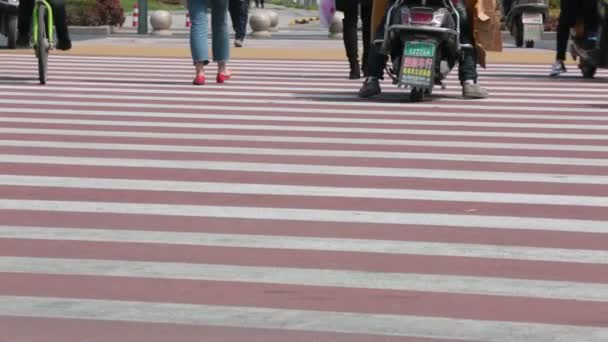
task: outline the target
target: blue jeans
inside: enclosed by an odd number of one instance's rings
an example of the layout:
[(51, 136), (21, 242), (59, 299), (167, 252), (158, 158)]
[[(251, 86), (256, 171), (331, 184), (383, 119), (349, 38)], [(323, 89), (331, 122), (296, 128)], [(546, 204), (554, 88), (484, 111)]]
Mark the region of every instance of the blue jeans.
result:
[(228, 4), (228, 0), (188, 0), (188, 7), (190, 14), (191, 21), (190, 44), (193, 62), (209, 64), (208, 49), (208, 12), (211, 7), (212, 35), (212, 46), (213, 60), (217, 62), (229, 60), (229, 37), (227, 21)]

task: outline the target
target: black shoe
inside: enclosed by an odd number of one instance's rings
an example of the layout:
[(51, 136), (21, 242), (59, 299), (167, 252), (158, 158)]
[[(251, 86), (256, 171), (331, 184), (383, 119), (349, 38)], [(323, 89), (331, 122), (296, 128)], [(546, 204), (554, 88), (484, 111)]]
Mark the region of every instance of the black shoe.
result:
[(358, 95), (361, 98), (366, 98), (374, 96), (380, 94), (381, 92), (380, 84), (378, 79), (374, 77), (368, 77), (361, 88)]
[(66, 51), (71, 49), (72, 45), (71, 40), (69, 39), (58, 39), (56, 46), (57, 49)]

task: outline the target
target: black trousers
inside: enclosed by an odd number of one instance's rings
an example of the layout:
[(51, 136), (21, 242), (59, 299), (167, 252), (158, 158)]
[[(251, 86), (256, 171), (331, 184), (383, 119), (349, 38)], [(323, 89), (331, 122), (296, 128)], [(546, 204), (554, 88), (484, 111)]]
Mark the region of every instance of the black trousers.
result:
[(231, 18), (233, 29), (235, 32), (235, 39), (239, 40), (243, 40), (246, 36), (246, 32), (248, 17), (249, 0), (229, 0), (229, 11)]
[(503, 14), (506, 15), (508, 14), (512, 6), (512, 4), (513, 0), (503, 0), (502, 5), (503, 3)]
[[(29, 37), (31, 33), (32, 18), (35, 1), (33, 0), (21, 0), (19, 4), (18, 17), (18, 28), (19, 36), (24, 37)], [(65, 40), (69, 39), (65, 6), (64, 0), (52, 0), (50, 3), (52, 7), (54, 20), (58, 39), (61, 40)]]
[[(461, 59), (458, 64), (459, 72), (459, 80), (463, 82), (468, 80), (477, 81), (478, 76), (477, 69), (477, 54), (475, 49), (463, 49)], [(383, 70), (388, 57), (382, 54), (377, 44), (373, 44), (370, 48), (369, 65), (369, 75), (378, 78), (383, 78)], [(474, 41), (472, 28), (470, 22), (465, 6), (462, 1), (455, 5), (460, 15), (460, 23), (461, 33), (460, 40), (461, 44), (470, 44)], [(377, 29), (375, 39), (383, 39), (385, 31), (384, 23), (386, 22), (386, 14), (380, 26)]]
[(561, 8), (557, 32), (557, 48), (556, 59), (561, 60), (565, 60), (570, 30), (576, 23), (577, 17), (580, 15), (584, 16), (585, 26), (585, 34), (597, 32), (598, 26), (598, 5), (596, 0), (561, 0)]
[(256, 8), (259, 8), (261, 4), (261, 8), (264, 8), (264, 0), (255, 0)]
[(362, 59), (362, 69), (367, 72), (368, 68), (368, 59), (370, 47), (371, 31), (372, 0), (363, 0), (360, 5), (349, 6), (344, 9), (343, 30), (343, 39), (347, 58), (351, 64), (358, 63), (358, 26), (359, 16), (361, 17), (362, 25), (363, 52)]

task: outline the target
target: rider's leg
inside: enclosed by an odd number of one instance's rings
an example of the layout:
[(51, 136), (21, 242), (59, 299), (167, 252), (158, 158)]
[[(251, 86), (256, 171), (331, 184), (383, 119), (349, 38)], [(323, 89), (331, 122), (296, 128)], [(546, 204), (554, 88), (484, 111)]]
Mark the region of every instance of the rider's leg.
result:
[(21, 0), (19, 4), (18, 15), (18, 38), (17, 45), (20, 47), (28, 47), (30, 42), (31, 27), (31, 23), (34, 3), (34, 0)]
[[(359, 97), (365, 98), (380, 94), (381, 90), (379, 80), (383, 78), (383, 70), (386, 64), (388, 57), (381, 52), (379, 44), (371, 44), (369, 48), (369, 53), (367, 62), (368, 76), (365, 81), (359, 92)], [(375, 39), (383, 39), (384, 37), (385, 29), (384, 24), (386, 21), (386, 13), (375, 33)]]
[(58, 40), (56, 45), (57, 49), (63, 50), (67, 50), (71, 49), (71, 42), (68, 29), (65, 2), (64, 0), (53, 0), (50, 2), (52, 7), (55, 26)]
[(587, 44), (589, 49), (594, 48), (597, 42), (597, 37), (599, 25), (599, 21), (598, 2), (595, 0), (590, 0), (586, 1), (582, 1), (582, 14), (584, 18), (585, 30), (585, 35), (588, 39)]

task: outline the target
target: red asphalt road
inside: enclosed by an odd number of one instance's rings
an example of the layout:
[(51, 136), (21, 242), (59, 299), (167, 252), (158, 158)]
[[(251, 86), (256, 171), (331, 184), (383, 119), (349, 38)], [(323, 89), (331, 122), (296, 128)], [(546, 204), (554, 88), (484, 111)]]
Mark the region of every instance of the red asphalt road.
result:
[[(51, 61), (50, 84), (41, 88), (31, 80), (35, 62), (30, 57), (9, 72), (9, 81), (0, 82), (0, 266), (0, 342), (119, 341), (387, 341), (430, 342), (477, 341), (497, 342), (516, 341), (516, 331), (512, 337), (491, 330), (494, 324), (528, 323), (531, 327), (548, 325), (575, 330), (572, 341), (591, 342), (583, 329), (594, 328), (608, 336), (608, 289), (608, 270), (608, 263), (586, 258), (588, 254), (608, 252), (608, 211), (603, 205), (543, 203), (503, 203), (499, 200), (467, 201), (467, 193), (516, 194), (525, 199), (535, 195), (604, 197), (608, 192), (608, 102), (601, 90), (607, 90), (605, 71), (597, 81), (583, 81), (574, 75), (554, 80), (544, 76), (546, 66), (493, 66), (481, 75), (493, 95), (488, 101), (467, 101), (438, 91), (431, 101), (411, 106), (389, 83), (384, 84), (385, 96), (374, 102), (354, 98), (359, 83), (345, 80), (344, 64), (329, 62), (234, 62), (235, 78), (223, 86), (189, 87), (190, 71), (186, 60), (100, 59), (89, 57), (57, 57)], [(75, 319), (61, 315), (65, 308), (58, 305), (52, 315), (36, 306), (20, 316), (1, 306), (5, 298), (93, 300), (124, 302), (189, 304), (208, 306), (391, 315), (407, 317), (471, 320), (479, 328), (454, 332), (435, 325), (427, 336), (393, 332), (315, 331), (311, 322), (296, 322), (281, 316), (281, 326), (247, 326), (244, 320), (227, 320), (221, 324), (160, 323), (136, 317), (123, 321), (99, 318)], [(280, 270), (321, 270), (369, 272), (369, 288), (289, 284), (261, 278), (260, 282), (171, 278), (162, 276), (117, 276), (83, 273), (33, 272), (26, 267), (28, 260), (54, 260), (59, 264), (66, 259), (84, 261), (105, 260), (118, 266), (136, 261), (167, 265), (174, 263), (275, 268)], [(433, 255), (285, 247), (277, 248), (123, 241), (125, 230), (145, 232), (231, 234), (265, 241), (269, 236), (303, 238), (346, 239), (450, 244), (453, 248)], [(393, 289), (374, 278), (389, 274), (417, 274), (445, 276), (447, 287), (459, 276), (499, 282), (509, 290), (509, 281), (541, 281), (560, 282), (564, 294), (576, 294), (575, 285), (586, 287), (600, 300), (518, 295), (479, 293), (434, 290), (436, 284), (411, 290)], [(256, 194), (197, 191), (94, 188), (95, 179), (111, 179), (325, 187), (336, 189), (335, 194)], [(127, 212), (83, 212), (76, 208), (81, 204), (118, 204), (231, 207), (268, 213), (281, 209), (306, 209), (317, 213), (338, 212), (326, 221), (286, 217), (278, 219), (184, 215), (171, 211), (146, 214)], [(570, 260), (534, 260), (527, 256), (485, 257), (467, 246), (493, 248), (558, 248), (571, 252)], [(436, 199), (372, 198), (340, 195), (352, 188), (444, 191), (446, 196)], [(357, 220), (357, 213), (371, 211), (383, 215), (406, 213), (426, 215), (428, 222), (387, 224)], [(112, 231), (113, 241), (97, 241), (53, 235), (53, 228)], [(2, 176), (17, 176), (34, 181), (43, 177), (69, 177), (82, 181), (80, 187), (67, 187), (60, 178), (50, 186), (13, 184)], [(488, 172), (494, 179), (463, 179), (448, 176), (458, 171)], [(209, 148), (206, 152), (162, 151), (162, 146)], [(531, 335), (530, 341), (551, 341), (549, 330)], [(463, 216), (487, 218), (487, 224), (460, 222)], [(433, 224), (437, 215), (450, 215), (450, 225)], [(301, 164), (329, 171), (290, 171)], [(546, 182), (514, 179), (513, 173), (526, 179), (541, 173)], [(392, 155), (380, 158), (376, 153), (420, 153), (428, 156)], [(472, 147), (451, 145), (458, 143), (504, 144)], [(254, 165), (279, 165), (273, 170), (254, 170)], [(37, 237), (25, 236), (31, 227), (41, 227)], [(374, 176), (371, 167), (395, 172)], [(379, 139), (408, 141), (407, 145), (392, 144)], [(578, 228), (577, 223), (601, 227), (595, 230)], [(419, 176), (402, 174), (403, 169), (418, 170)], [(202, 166), (196, 162), (217, 163), (219, 169)], [(343, 138), (340, 142), (314, 141), (324, 138)], [(0, 56), (0, 64), (9, 62), (15, 56)], [(440, 172), (439, 176), (427, 177), (425, 169)], [(243, 168), (226, 168), (225, 163), (239, 163)], [(50, 208), (52, 201), (65, 201), (59, 208)], [(572, 88), (590, 90), (579, 94), (567, 91)], [(453, 78), (448, 90), (460, 90)], [(518, 90), (510, 81), (534, 90)], [(361, 152), (360, 156), (343, 156), (342, 152)], [(360, 174), (350, 174), (346, 168), (358, 168)], [(115, 78), (96, 82), (95, 76)], [(469, 256), (454, 254), (458, 247)], [(256, 76), (273, 74), (277, 80)], [(17, 260), (8, 269), (5, 260)], [(135, 95), (138, 99), (112, 98)]]

